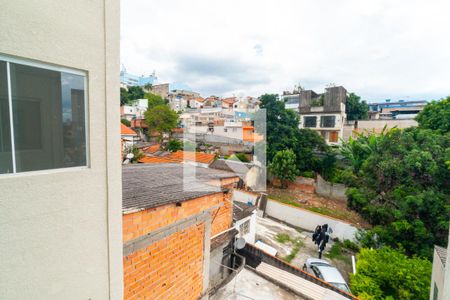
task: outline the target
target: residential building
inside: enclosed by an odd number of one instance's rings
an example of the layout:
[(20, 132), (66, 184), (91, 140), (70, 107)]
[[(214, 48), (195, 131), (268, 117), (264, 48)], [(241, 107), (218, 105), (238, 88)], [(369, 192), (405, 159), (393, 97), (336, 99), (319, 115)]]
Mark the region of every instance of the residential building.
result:
[(426, 106), (427, 102), (428, 101), (422, 100), (415, 101), (401, 100), (393, 102), (388, 98), (385, 102), (373, 103), (368, 103), (369, 109), (369, 119), (414, 119), (417, 114)]
[(317, 94), (311, 90), (304, 90), (300, 91), (300, 102), (299, 111), (300, 119), (299, 128), (308, 128), (317, 131), (325, 140), (327, 144), (334, 145), (340, 144), (343, 137), (343, 130), (346, 119), (345, 107), (347, 96), (347, 92), (345, 88), (341, 86), (335, 87), (326, 88), (324, 94)]
[(146, 76), (142, 75), (140, 76), (129, 73), (123, 65), (122, 68), (120, 72), (120, 82), (122, 85), (127, 87), (132, 86), (140, 86), (142, 87), (149, 84), (153, 84), (157, 79), (157, 78), (154, 71), (152, 75)]
[(134, 131), (132, 129), (121, 123), (121, 134), (122, 146), (123, 148), (130, 147), (136, 144), (140, 139), (139, 135)]
[(233, 213), (233, 218), (234, 226), (238, 233), (237, 237), (242, 238), (247, 242), (245, 243), (255, 244), (256, 230), (256, 217), (257, 215), (256, 206), (241, 202), (234, 202)]
[(148, 100), (146, 99), (138, 99), (133, 101), (128, 105), (122, 105), (120, 108), (121, 117), (122, 119), (126, 119), (130, 121), (134, 119), (143, 119), (148, 108)]
[(233, 204), (230, 191), (239, 179), (232, 173), (211, 169), (194, 167), (196, 176), (183, 176), (183, 164), (139, 164), (123, 166), (123, 230), (124, 299), (196, 299), (207, 298), (209, 294), (235, 273), (231, 271), (234, 267), (238, 257), (232, 252), (234, 237), (238, 232), (232, 227), (232, 218)]
[(281, 100), (285, 102), (285, 108), (293, 110), (297, 112), (299, 111), (300, 103), (300, 94), (299, 92), (293, 93), (288, 92), (284, 92), (281, 96)]
[(227, 110), (232, 111), (234, 107), (234, 103), (237, 102), (237, 98), (235, 97), (228, 97), (230, 98), (226, 98), (222, 99), (222, 108), (226, 109)]
[(445, 300), (450, 299), (450, 265), (447, 261), (450, 253), (450, 242), (446, 248), (435, 245), (434, 249), (433, 258), (432, 272), (430, 292), (429, 300)]
[(150, 90), (151, 93), (161, 96), (163, 99), (167, 99), (169, 94), (169, 83), (165, 83), (165, 84), (153, 84)]
[(187, 163), (196, 166), (201, 167), (208, 168), (211, 163), (215, 160), (216, 156), (215, 154), (203, 153), (204, 152), (186, 151), (180, 150), (175, 152), (169, 153), (163, 153), (160, 155), (150, 155), (146, 156), (139, 160), (140, 163)]
[(119, 1), (92, 0), (88, 1), (48, 0), (34, 1), (1, 1), (0, 18), (0, 158), (1, 221), (0, 232), (1, 247), (0, 264), (0, 299), (119, 299), (123, 298), (121, 215), (121, 172), (119, 159), (120, 147), (118, 102), (119, 104)]

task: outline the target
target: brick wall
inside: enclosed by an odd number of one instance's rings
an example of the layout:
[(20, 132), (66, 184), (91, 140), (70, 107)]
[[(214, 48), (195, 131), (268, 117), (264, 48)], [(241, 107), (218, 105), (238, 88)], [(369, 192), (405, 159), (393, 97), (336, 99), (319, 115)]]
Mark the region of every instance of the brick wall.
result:
[[(219, 211), (219, 216), (227, 212), (230, 216), (228, 221), (223, 217), (214, 221), (212, 226), (213, 232), (219, 232), (218, 228), (231, 227), (232, 218), (231, 199), (230, 194), (225, 195), (227, 201), (224, 201), (224, 194), (220, 192), (215, 194), (206, 196), (183, 202), (182, 205), (178, 207), (174, 204), (165, 205), (129, 214), (123, 215), (123, 241), (126, 242), (165, 226), (169, 225), (175, 222), (199, 213), (220, 203), (225, 203)], [(214, 216), (215, 212), (214, 210), (211, 216)]]
[(144, 249), (140, 249), (124, 258), (124, 299), (198, 299), (202, 292), (203, 284), (202, 274), (203, 272), (203, 244), (205, 227), (203, 223), (199, 225), (193, 225), (181, 231), (175, 233), (155, 243)]
[[(202, 292), (203, 286), (203, 247), (205, 224), (193, 225), (156, 242), (144, 249), (140, 249), (123, 258), (124, 268), (124, 299), (198, 299)], [(123, 238), (124, 242), (130, 241), (153, 231), (202, 212), (218, 204), (223, 203), (220, 208), (211, 211), (211, 217), (212, 223), (210, 236), (213, 236), (231, 227), (232, 223), (232, 214), (231, 193), (220, 193), (206, 196), (183, 202), (181, 206), (170, 204), (129, 214), (123, 215)]]

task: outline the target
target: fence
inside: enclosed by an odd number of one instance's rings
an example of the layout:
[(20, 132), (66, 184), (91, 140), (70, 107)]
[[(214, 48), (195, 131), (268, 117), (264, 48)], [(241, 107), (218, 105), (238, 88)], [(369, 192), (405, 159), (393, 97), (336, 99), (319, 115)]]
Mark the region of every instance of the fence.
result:
[(355, 235), (358, 229), (349, 223), (316, 213), (312, 212), (308, 210), (288, 205), (272, 200), (268, 200), (265, 214), (270, 217), (277, 219), (291, 225), (305, 229), (309, 231), (314, 231), (315, 227), (318, 225), (328, 224), (333, 231), (331, 238), (338, 238), (342, 240), (348, 239), (349, 240), (355, 241)]
[(346, 201), (347, 201), (347, 197), (345, 193), (346, 191), (346, 186), (343, 184), (329, 183), (331, 182), (326, 181), (319, 175), (317, 175), (317, 178), (315, 186), (315, 190), (317, 194), (321, 196), (339, 200)]

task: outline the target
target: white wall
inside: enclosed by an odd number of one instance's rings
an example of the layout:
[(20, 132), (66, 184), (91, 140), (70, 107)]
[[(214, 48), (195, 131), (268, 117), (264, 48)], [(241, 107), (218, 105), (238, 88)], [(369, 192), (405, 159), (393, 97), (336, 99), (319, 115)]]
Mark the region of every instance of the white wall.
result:
[(433, 254), (432, 275), (431, 280), (430, 295), (430, 299), (433, 299), (434, 291), (434, 287), (436, 284), (438, 296), (438, 300), (446, 299), (443, 297), (444, 291), (445, 270), (445, 266), (442, 263), (441, 259), (438, 256), (436, 249), (434, 249)]
[(122, 275), (120, 139), (119, 106), (119, 1), (89, 0), (39, 0), (0, 0), (0, 53), (6, 55), (82, 70), (88, 73), (89, 150), (90, 166), (84, 168), (34, 172), (25, 174), (0, 175), (0, 271), (0, 299), (121, 299), (123, 282)]
[(318, 225), (328, 224), (333, 231), (331, 238), (338, 238), (342, 240), (346, 239), (351, 240), (355, 240), (355, 235), (357, 231), (357, 228), (350, 224), (342, 221), (306, 210), (283, 204), (279, 202), (271, 200), (268, 200), (265, 213), (269, 216), (287, 223), (313, 232), (315, 228)]
[(236, 201), (244, 203), (251, 203), (252, 205), (256, 205), (256, 200), (258, 196), (255, 194), (251, 193), (236, 189), (235, 190), (234, 188), (232, 197), (233, 201)]
[[(256, 230), (256, 208), (255, 210), (251, 216), (242, 219), (235, 222), (234, 227), (236, 229), (240, 232), (239, 233), (238, 237), (243, 237), (247, 243), (254, 244), (255, 244)], [(246, 222), (246, 221), (250, 221), (249, 233), (245, 234), (241, 234), (240, 227), (240, 225)]]

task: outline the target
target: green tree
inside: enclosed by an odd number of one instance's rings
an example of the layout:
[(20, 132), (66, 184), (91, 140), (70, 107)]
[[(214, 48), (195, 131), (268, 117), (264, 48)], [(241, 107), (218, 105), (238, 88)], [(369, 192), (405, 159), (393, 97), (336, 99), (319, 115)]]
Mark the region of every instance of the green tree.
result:
[(276, 178), (280, 179), (282, 188), (287, 188), (287, 181), (294, 181), (298, 173), (295, 163), (296, 161), (296, 157), (293, 151), (289, 149), (285, 149), (287, 150), (282, 150), (277, 152), (269, 166), (269, 170)]
[[(410, 128), (403, 130), (394, 128), (382, 135), (372, 134), (366, 137), (361, 136), (356, 140), (352, 140), (343, 145), (343, 153), (352, 160), (353, 172), (346, 183), (349, 187), (347, 191), (348, 207), (358, 212), (375, 227), (362, 237), (364, 246), (388, 245), (394, 248), (403, 248), (409, 256), (414, 254), (430, 258), (434, 244), (445, 246), (448, 238), (448, 225), (450, 209), (450, 186), (448, 180), (450, 176), (450, 171), (444, 163), (450, 159), (450, 134), (443, 135), (431, 130), (416, 128)], [(349, 155), (346, 151), (354, 153)]]
[(368, 106), (366, 102), (367, 101), (361, 101), (361, 97), (353, 93), (350, 93), (347, 98), (346, 105), (346, 109), (347, 119), (350, 120), (354, 120), (367, 119), (368, 117)]
[(433, 101), (427, 104), (423, 110), (417, 115), (416, 119), (419, 123), (419, 127), (426, 129), (438, 130), (440, 132), (444, 133), (450, 131), (450, 96), (449, 96), (438, 101)]
[(132, 87), (128, 87), (129, 102), (130, 101), (144, 98), (144, 92), (142, 88), (143, 87), (137, 86), (130, 86)]
[[(267, 161), (270, 163), (278, 151), (288, 149), (292, 149), (296, 156), (296, 164), (298, 171), (323, 171), (324, 164), (322, 164), (323, 156), (319, 155), (321, 153), (326, 153), (330, 150), (321, 136), (316, 132), (309, 129), (298, 129), (299, 122), (298, 115), (292, 110), (286, 109), (284, 101), (278, 101), (276, 94), (265, 94), (260, 97), (261, 103), (261, 108), (266, 109), (266, 130), (267, 152)], [(326, 166), (331, 168), (334, 166)]]
[(128, 127), (130, 127), (131, 123), (129, 120), (125, 119), (121, 119), (121, 123)]
[(175, 152), (183, 149), (183, 142), (179, 140), (175, 139), (170, 139), (166, 146), (166, 150), (171, 152)]
[(377, 250), (363, 248), (360, 252), (357, 258), (356, 269), (356, 274), (350, 274), (351, 291), (361, 299), (398, 299), (402, 300), (411, 299), (417, 300), (424, 299), (428, 300), (431, 274), (431, 264), (428, 260), (415, 257), (409, 258), (401, 252), (392, 249), (387, 246)]
[(155, 131), (161, 134), (161, 138), (163, 133), (170, 133), (172, 129), (176, 127), (178, 122), (178, 117), (177, 113), (172, 110), (166, 105), (159, 105), (147, 110), (145, 113), (145, 118), (146, 122), (149, 127), (149, 132)]
[(154, 94), (150, 93), (146, 93), (145, 96), (146, 99), (148, 99), (148, 109), (150, 109), (156, 106), (161, 105), (166, 105), (167, 103), (161, 96)]
[(125, 105), (129, 103), (129, 97), (127, 89), (123, 88), (120, 88), (120, 106)]

